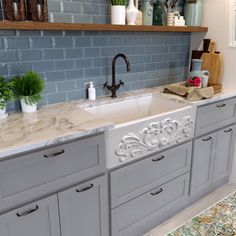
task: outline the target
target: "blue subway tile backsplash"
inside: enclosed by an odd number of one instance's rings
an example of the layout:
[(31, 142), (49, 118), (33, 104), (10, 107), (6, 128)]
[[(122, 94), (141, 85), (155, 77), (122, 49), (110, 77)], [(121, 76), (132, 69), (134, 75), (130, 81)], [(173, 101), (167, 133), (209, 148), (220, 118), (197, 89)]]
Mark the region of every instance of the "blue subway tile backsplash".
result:
[[(109, 92), (103, 89), (103, 84), (107, 81), (111, 82), (111, 67), (113, 57), (118, 53), (125, 53), (130, 61), (132, 69), (130, 73), (126, 73), (126, 67), (123, 61), (119, 59), (117, 62), (117, 80), (121, 79), (125, 82), (125, 86), (120, 89), (119, 93), (121, 92), (155, 86), (171, 82), (182, 81), (186, 77), (189, 59), (190, 39), (190, 33), (134, 32), (85, 32), (77, 31), (73, 32), (61, 31), (0, 31), (0, 74), (8, 78), (25, 73), (27, 70), (31, 69), (40, 72), (45, 81), (46, 85), (40, 105), (85, 98), (85, 83), (91, 80), (95, 82), (98, 96), (107, 95)], [(9, 110), (14, 111), (19, 110), (19, 103), (9, 104)]]

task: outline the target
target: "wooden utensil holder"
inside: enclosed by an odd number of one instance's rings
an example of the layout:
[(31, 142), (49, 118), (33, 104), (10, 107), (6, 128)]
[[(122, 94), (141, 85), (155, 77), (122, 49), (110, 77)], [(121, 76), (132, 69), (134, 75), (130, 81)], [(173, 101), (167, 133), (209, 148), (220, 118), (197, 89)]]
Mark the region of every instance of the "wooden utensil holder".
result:
[(4, 20), (15, 21), (22, 21), (26, 20), (25, 2), (25, 0), (2, 0), (3, 6)]
[(47, 0), (26, 0), (27, 10), (27, 17), (29, 21), (46, 22), (48, 21), (48, 7)]

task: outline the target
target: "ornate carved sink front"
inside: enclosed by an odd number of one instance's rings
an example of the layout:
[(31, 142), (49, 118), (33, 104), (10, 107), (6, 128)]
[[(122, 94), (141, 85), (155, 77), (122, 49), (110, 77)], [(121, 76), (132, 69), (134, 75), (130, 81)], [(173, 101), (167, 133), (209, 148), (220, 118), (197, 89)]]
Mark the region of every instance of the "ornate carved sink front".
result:
[(185, 141), (192, 138), (194, 134), (195, 117), (196, 113), (196, 108), (184, 102), (176, 101), (178, 100), (173, 101), (158, 94), (157, 94), (134, 99), (129, 99), (119, 102), (115, 102), (103, 105), (101, 105), (85, 109), (101, 118), (108, 120), (116, 124), (114, 128), (105, 133), (106, 141), (107, 168), (112, 168), (122, 164), (142, 157)]

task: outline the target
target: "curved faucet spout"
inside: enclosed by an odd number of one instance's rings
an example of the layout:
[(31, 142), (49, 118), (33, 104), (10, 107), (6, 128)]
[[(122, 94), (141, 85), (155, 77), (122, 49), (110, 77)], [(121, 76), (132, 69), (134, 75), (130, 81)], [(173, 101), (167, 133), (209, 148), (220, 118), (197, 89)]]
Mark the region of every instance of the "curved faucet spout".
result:
[(106, 88), (112, 92), (112, 98), (118, 97), (116, 96), (116, 92), (120, 87), (121, 85), (124, 86), (124, 82), (120, 81), (119, 80), (119, 84), (116, 84), (116, 69), (115, 71), (116, 66), (116, 62), (119, 57), (123, 58), (126, 64), (127, 68), (127, 72), (130, 72), (131, 70), (131, 66), (129, 61), (126, 55), (121, 53), (119, 54), (118, 54), (113, 58), (112, 65), (112, 84), (110, 87), (107, 82), (106, 84), (105, 82), (104, 87)]
[(112, 65), (112, 69), (116, 70), (115, 69), (115, 67), (117, 59), (120, 57), (124, 59), (126, 63), (127, 67), (127, 72), (130, 72), (131, 70), (131, 66), (129, 61), (126, 55), (121, 53), (119, 54), (117, 54), (113, 59)]

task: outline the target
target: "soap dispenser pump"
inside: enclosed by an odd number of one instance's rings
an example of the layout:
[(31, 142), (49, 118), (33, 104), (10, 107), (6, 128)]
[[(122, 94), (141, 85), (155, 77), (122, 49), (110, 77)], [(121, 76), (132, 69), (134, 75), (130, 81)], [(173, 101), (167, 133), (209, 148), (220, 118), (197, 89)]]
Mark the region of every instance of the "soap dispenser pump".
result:
[(94, 87), (93, 81), (91, 81), (85, 84), (88, 85), (88, 99), (92, 101), (96, 100), (96, 89)]

